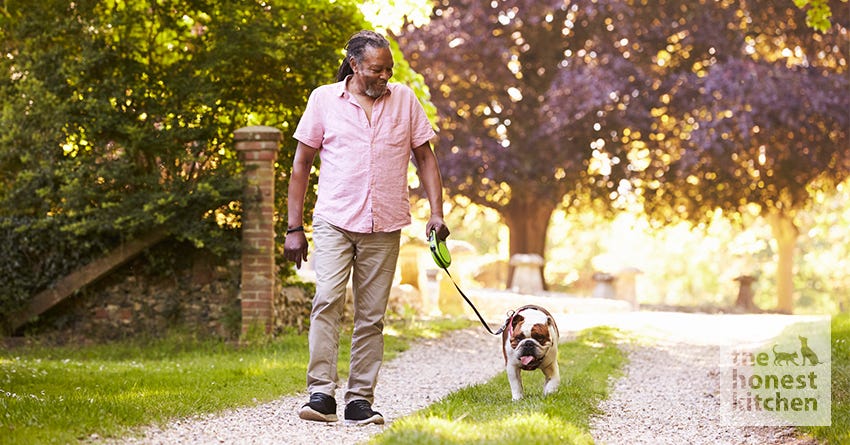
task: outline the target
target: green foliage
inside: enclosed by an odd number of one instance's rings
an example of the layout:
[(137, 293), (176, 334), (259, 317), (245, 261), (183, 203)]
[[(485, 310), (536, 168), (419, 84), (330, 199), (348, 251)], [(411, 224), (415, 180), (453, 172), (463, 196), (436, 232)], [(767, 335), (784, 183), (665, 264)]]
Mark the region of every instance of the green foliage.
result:
[(542, 372), (523, 373), (526, 397), (518, 403), (512, 403), (507, 377), (502, 373), (488, 382), (459, 390), (420, 412), (397, 421), (388, 429), (369, 443), (378, 444), (523, 444), (534, 443), (593, 444), (590, 434), (590, 417), (598, 413), (597, 404), (607, 396), (612, 380), (620, 374), (626, 359), (615, 343), (621, 339), (619, 332), (610, 328), (594, 328), (581, 333), (576, 340), (559, 345), (559, 360), (561, 375), (561, 386), (557, 392), (547, 397), (542, 396)]
[[(20, 309), (30, 298), (30, 290), (43, 288), (57, 277), (69, 273), (72, 265), (77, 264), (89, 258), (92, 252), (102, 251), (105, 247), (103, 243), (113, 241), (108, 237), (82, 239), (72, 238), (66, 241), (67, 235), (62, 232), (60, 218), (50, 218), (39, 220), (35, 218), (18, 217), (0, 219), (0, 248), (5, 253), (0, 263), (0, 276), (4, 277), (3, 286), (0, 290), (0, 314), (11, 314)], [(7, 330), (3, 324), (7, 321), (0, 317), (0, 334)]]
[(793, 0), (795, 5), (799, 8), (804, 9), (808, 7), (806, 14), (806, 24), (817, 31), (824, 32), (828, 31), (831, 26), (830, 20), (832, 16), (832, 12), (829, 6), (828, 0)]
[(829, 426), (805, 427), (800, 428), (805, 432), (812, 435), (825, 443), (834, 444), (842, 444), (850, 442), (850, 314), (845, 313), (832, 318), (831, 328), (832, 390), (832, 403), (831, 410), (833, 423)]
[[(285, 136), (278, 158), (279, 165), (290, 164), (294, 146), (289, 137), (312, 88), (332, 77), (340, 58), (340, 49), (352, 33), (366, 26), (353, 0), (327, 2), (310, 0), (257, 2), (183, 0), (114, 2), (49, 0), (36, 3), (8, 0), (0, 11), (0, 99), (0, 128), (0, 244), (18, 246), (0, 260), (0, 271), (6, 276), (21, 276), (2, 288), (0, 304), (3, 314), (20, 305), (22, 300), (70, 270), (83, 265), (120, 241), (165, 226), (176, 237), (225, 256), (236, 254), (242, 181), (232, 135), (239, 127), (262, 124), (280, 128)], [(286, 191), (284, 175), (278, 175), (277, 191)], [(286, 194), (278, 192), (278, 209)]]

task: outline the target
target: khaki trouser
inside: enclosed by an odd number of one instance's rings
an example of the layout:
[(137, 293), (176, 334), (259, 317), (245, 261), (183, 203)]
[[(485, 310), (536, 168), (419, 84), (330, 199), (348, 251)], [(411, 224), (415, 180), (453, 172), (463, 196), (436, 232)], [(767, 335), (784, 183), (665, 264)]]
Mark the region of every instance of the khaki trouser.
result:
[(385, 233), (358, 233), (346, 231), (319, 219), (315, 219), (313, 225), (314, 254), (311, 260), (316, 274), (316, 293), (313, 300), (309, 333), (309, 345), (310, 359), (307, 372), (307, 386), (310, 393), (319, 392), (334, 396), (338, 381), (337, 366), (341, 319), (343, 314), (347, 284), (351, 275), (353, 291), (354, 324), (352, 339), (348, 388), (344, 399), (345, 403), (358, 399), (364, 399), (372, 403), (378, 375), (382, 362), (384, 349), (383, 334), (384, 318), (399, 253), (400, 231)]

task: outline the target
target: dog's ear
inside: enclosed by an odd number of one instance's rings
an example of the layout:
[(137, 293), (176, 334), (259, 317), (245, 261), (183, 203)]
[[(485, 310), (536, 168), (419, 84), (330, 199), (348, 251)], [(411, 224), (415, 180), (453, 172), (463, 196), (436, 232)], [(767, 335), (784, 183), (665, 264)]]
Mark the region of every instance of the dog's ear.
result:
[(511, 327), (514, 328), (524, 320), (523, 316), (519, 314), (515, 314), (511, 319)]

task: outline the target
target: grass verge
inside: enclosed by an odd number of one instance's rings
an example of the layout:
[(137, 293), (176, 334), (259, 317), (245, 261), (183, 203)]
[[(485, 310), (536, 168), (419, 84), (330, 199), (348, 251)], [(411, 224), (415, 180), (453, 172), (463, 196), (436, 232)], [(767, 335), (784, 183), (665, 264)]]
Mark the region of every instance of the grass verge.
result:
[[(107, 437), (125, 434), (133, 427), (166, 421), (170, 419), (266, 402), (284, 395), (304, 391), (308, 356), (306, 335), (285, 335), (276, 339), (239, 347), (215, 340), (199, 340), (187, 335), (173, 334), (164, 339), (127, 341), (94, 346), (62, 347), (35, 345), (0, 350), (0, 443), (67, 443), (97, 435)], [(423, 337), (436, 337), (446, 331), (470, 326), (470, 321), (457, 319), (423, 323), (411, 321), (388, 323), (385, 333), (385, 358), (389, 360), (408, 347), (410, 340)], [(347, 376), (350, 341), (348, 337), (342, 340), (340, 350), (340, 376)]]
[(621, 335), (616, 329), (601, 327), (582, 332), (576, 340), (559, 345), (559, 360), (561, 376), (561, 387), (556, 393), (544, 398), (542, 394), (543, 376), (541, 372), (523, 372), (526, 397), (518, 402), (512, 402), (506, 375), (502, 373), (489, 382), (460, 390), (422, 411), (394, 422), (390, 428), (372, 440), (371, 444), (523, 444), (593, 444), (590, 434), (590, 418), (598, 412), (597, 403), (607, 396), (612, 378), (620, 374), (627, 357), (616, 347)]
[(831, 324), (831, 354), (832, 366), (831, 370), (832, 384), (831, 426), (800, 427), (801, 431), (829, 444), (850, 444), (850, 313), (833, 316)]

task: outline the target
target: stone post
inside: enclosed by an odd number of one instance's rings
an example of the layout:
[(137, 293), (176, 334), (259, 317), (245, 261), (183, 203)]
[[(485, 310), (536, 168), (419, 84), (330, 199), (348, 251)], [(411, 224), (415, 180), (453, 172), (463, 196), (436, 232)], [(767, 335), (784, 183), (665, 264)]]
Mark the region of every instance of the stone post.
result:
[(261, 327), (263, 333), (267, 333), (271, 330), (272, 305), (275, 286), (275, 270), (274, 195), (274, 163), (277, 155), (281, 133), (275, 128), (263, 126), (252, 126), (238, 129), (234, 133), (236, 149), (245, 167), (246, 184), (243, 195), (242, 238), (242, 265), (240, 294), (242, 317), (242, 335), (246, 334), (251, 326)]
[(513, 266), (512, 285), (511, 291), (516, 293), (527, 294), (541, 294), (544, 290), (542, 269), (544, 265), (544, 261), (543, 257), (537, 254), (515, 254), (510, 259), (510, 266)]
[(616, 279), (615, 275), (605, 272), (595, 272), (592, 277), (596, 284), (593, 290), (592, 295), (593, 298), (615, 299), (617, 294), (614, 282)]
[(753, 285), (757, 280), (756, 276), (748, 275), (742, 275), (735, 278), (734, 281), (739, 281), (739, 290), (735, 304), (737, 308), (746, 312), (757, 312), (758, 308), (754, 302), (754, 294)]
[(639, 269), (635, 267), (625, 267), (618, 272), (615, 278), (616, 280), (616, 285), (615, 289), (617, 298), (629, 302), (632, 306), (633, 309), (638, 309), (639, 305), (637, 301), (637, 275), (644, 273)]

